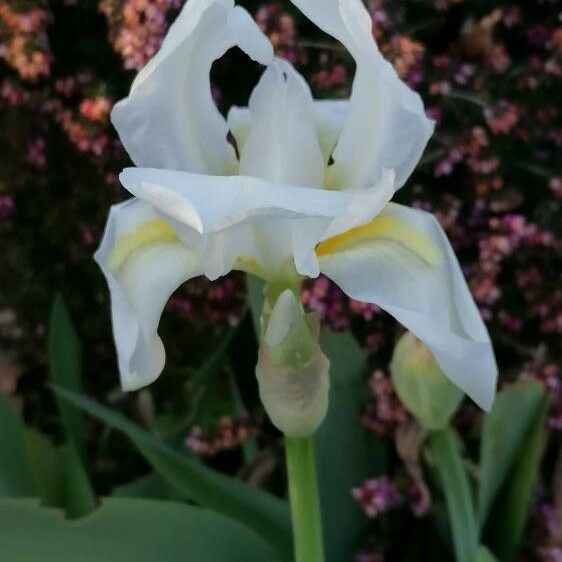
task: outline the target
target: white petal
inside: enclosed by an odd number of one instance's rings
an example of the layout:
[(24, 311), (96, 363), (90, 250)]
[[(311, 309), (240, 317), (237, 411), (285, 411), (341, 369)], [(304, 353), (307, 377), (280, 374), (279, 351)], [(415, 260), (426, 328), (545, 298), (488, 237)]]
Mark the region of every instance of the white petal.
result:
[(175, 289), (185, 281), (200, 274), (200, 266), (193, 251), (179, 241), (148, 244), (135, 250), (116, 272), (108, 266), (109, 257), (118, 240), (133, 233), (138, 226), (159, 217), (146, 203), (136, 200), (130, 200), (111, 209), (102, 242), (94, 257), (105, 275), (111, 294), (112, 322), (122, 387), (125, 391), (135, 390), (151, 383), (160, 375), (165, 363), (165, 350), (157, 332), (160, 317), (167, 301)]
[(287, 61), (276, 59), (264, 72), (250, 99), (251, 125), (244, 143), (240, 150), (240, 174), (257, 177), (279, 183), (286, 183), (299, 186), (320, 187), (324, 184), (325, 163), (317, 140), (313, 116), (313, 104), (310, 90), (304, 80)]
[[(312, 115), (316, 131), (317, 140), (324, 158), (324, 164), (327, 165), (337, 141), (346, 119), (350, 103), (346, 100), (313, 100), (312, 111)], [(229, 127), (236, 140), (239, 151), (242, 151), (252, 126), (252, 116), (249, 109), (246, 107), (233, 106), (229, 111), (227, 119)]]
[(352, 249), (320, 257), (320, 270), (334, 281), (353, 299), (376, 304), (392, 315), (431, 349), (445, 374), (484, 409), (491, 408), (496, 386), (497, 369), (493, 351), (488, 333), (470, 293), (457, 260), (444, 232), (432, 214), (390, 203), (381, 215), (395, 217), (424, 232), (442, 253), (443, 259), (440, 264), (430, 265), (400, 245), (380, 240), (361, 244)]
[(381, 55), (373, 38), (371, 18), (360, 0), (292, 0), (314, 23), (345, 45), (355, 59), (357, 66), (348, 116), (334, 152), (334, 180), (339, 187), (346, 188), (366, 187), (378, 181), (384, 168), (395, 169), (397, 188), (404, 184), (418, 162), (434, 128), (434, 123), (425, 116), (423, 105), (420, 96), (400, 80), (393, 68)]
[(348, 100), (316, 100), (314, 103), (314, 116), (318, 139), (327, 164), (332, 155), (339, 137), (347, 119), (350, 104)]
[(234, 150), (227, 141), (228, 127), (216, 107), (211, 96), (209, 73), (212, 63), (233, 45), (238, 45), (257, 61), (266, 64), (273, 58), (272, 47), (245, 10), (240, 7), (233, 7), (233, 0), (189, 0), (170, 29), (159, 52), (139, 73), (133, 83), (129, 96), (114, 107), (112, 120), (125, 147), (136, 165), (178, 169), (195, 172), (221, 174), (231, 173), (236, 164)]
[(253, 177), (239, 176), (208, 176), (175, 171), (139, 168), (127, 168), (120, 176), (121, 183), (134, 195), (152, 205), (172, 226), (181, 240), (201, 251), (205, 275), (212, 279), (230, 270), (239, 256), (251, 257), (261, 263), (265, 269), (280, 267), (285, 260), (292, 257), (299, 273), (313, 277), (318, 275), (319, 269), (314, 247), (323, 239), (372, 219), (386, 204), (393, 192), (392, 172), (387, 172), (379, 185), (365, 191), (341, 192), (273, 183)]

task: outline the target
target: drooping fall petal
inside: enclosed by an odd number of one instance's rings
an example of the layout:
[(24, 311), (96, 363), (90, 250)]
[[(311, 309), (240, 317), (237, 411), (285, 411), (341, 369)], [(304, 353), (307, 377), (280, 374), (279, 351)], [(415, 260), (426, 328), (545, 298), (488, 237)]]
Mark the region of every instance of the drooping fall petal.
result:
[(489, 336), (468, 288), (457, 260), (444, 232), (432, 214), (390, 203), (383, 212), (369, 225), (325, 242), (317, 248), (322, 272), (332, 279), (353, 299), (378, 305), (393, 316), (429, 347), (447, 377), (485, 409), (489, 409), (495, 392), (497, 369)]
[(135, 390), (153, 382), (160, 374), (165, 364), (165, 351), (157, 330), (162, 311), (172, 292), (185, 281), (200, 274), (201, 268), (194, 252), (186, 245), (178, 241), (172, 229), (144, 202), (132, 199), (111, 208), (103, 239), (95, 257), (105, 276), (110, 290), (112, 305), (112, 322), (122, 386), (124, 390)]

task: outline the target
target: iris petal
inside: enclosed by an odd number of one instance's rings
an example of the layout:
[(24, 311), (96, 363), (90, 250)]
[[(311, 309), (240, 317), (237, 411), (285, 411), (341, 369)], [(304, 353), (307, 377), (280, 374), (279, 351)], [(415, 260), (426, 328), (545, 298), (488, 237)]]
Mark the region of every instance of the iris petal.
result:
[(233, 148), (227, 141), (228, 126), (212, 100), (209, 75), (212, 63), (234, 45), (238, 45), (251, 57), (266, 65), (273, 57), (273, 48), (244, 8), (234, 6), (233, 0), (189, 0), (170, 29), (159, 52), (139, 73), (133, 83), (129, 96), (114, 106), (112, 120), (126, 149), (137, 166), (167, 168), (204, 173), (223, 174), (232, 173), (237, 166)]
[(392, 315), (430, 348), (445, 374), (483, 408), (489, 410), (494, 396), (497, 377), (497, 367), (488, 333), (470, 293), (455, 255), (441, 227), (431, 214), (390, 203), (381, 214), (381, 218), (408, 224), (413, 232), (418, 231), (437, 249), (443, 258), (437, 263), (421, 259), (416, 249), (419, 241), (405, 244), (383, 239), (376, 240), (360, 239), (356, 244), (332, 253), (323, 253), (320, 257), (321, 271), (333, 280), (353, 299), (378, 305)]
[(420, 96), (409, 88), (398, 76), (390, 64), (382, 57), (372, 36), (372, 21), (361, 0), (291, 0), (310, 19), (323, 30), (345, 45), (356, 61), (357, 68), (347, 117), (333, 154), (334, 164), (330, 179), (331, 185), (341, 188), (356, 188), (372, 185), (380, 179), (383, 169), (395, 169), (397, 187), (402, 187), (418, 162), (433, 131), (434, 123), (426, 117)]
[(130, 200), (111, 209), (103, 239), (95, 257), (105, 276), (110, 289), (112, 305), (112, 321), (114, 337), (118, 354), (118, 362), (122, 387), (126, 390), (135, 390), (152, 382), (158, 377), (164, 367), (165, 357), (164, 347), (157, 333), (160, 316), (168, 299), (175, 289), (185, 281), (200, 274), (201, 267), (195, 253), (188, 247), (173, 238), (169, 229), (162, 226), (163, 221), (150, 206), (140, 200)]

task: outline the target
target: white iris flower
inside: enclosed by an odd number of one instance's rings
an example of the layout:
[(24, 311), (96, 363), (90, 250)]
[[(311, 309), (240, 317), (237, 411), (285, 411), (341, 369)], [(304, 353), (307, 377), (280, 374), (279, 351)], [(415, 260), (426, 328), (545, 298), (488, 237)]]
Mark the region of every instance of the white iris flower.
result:
[[(388, 202), (413, 171), (433, 130), (433, 122), (426, 117), (420, 97), (401, 81), (389, 63), (383, 59), (372, 36), (370, 18), (360, 0), (291, 0), (318, 26), (343, 44), (356, 60), (356, 74), (350, 100), (314, 101), (306, 82), (287, 61), (275, 58), (270, 44), (248, 13), (231, 0), (188, 0), (157, 54), (137, 75), (128, 97), (116, 105), (111, 116), (123, 143), (137, 167), (124, 170), (119, 179), (134, 197), (112, 208), (97, 258), (111, 290), (113, 325), (123, 389), (133, 390), (153, 382), (163, 370), (166, 352), (156, 330), (165, 304), (177, 286), (201, 274), (213, 280), (233, 270), (243, 270), (279, 286), (324, 273), (354, 299), (376, 304), (396, 318), (431, 349), (444, 373), (482, 407), (489, 408), (494, 397), (497, 370), (490, 339), (444, 232), (432, 214)], [(266, 68), (246, 108), (232, 108), (225, 121), (211, 98), (209, 73), (213, 61), (236, 45)], [(229, 130), (236, 140), (237, 151), (227, 139)]]

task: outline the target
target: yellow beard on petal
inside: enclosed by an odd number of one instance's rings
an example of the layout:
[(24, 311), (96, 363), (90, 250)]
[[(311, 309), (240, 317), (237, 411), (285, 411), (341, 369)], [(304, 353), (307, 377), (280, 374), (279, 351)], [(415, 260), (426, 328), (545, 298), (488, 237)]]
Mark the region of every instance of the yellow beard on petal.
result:
[(177, 237), (174, 230), (167, 222), (160, 218), (156, 218), (141, 223), (130, 233), (119, 238), (111, 251), (106, 266), (113, 271), (118, 271), (124, 264), (131, 254), (140, 248), (148, 244), (177, 241)]
[(387, 241), (396, 243), (402, 246), (419, 257), (430, 265), (437, 265), (442, 262), (443, 258), (440, 250), (424, 232), (401, 220), (388, 216), (379, 216), (368, 223), (348, 230), (338, 235), (332, 237), (318, 244), (315, 251), (318, 257), (352, 249), (361, 244), (379, 241)]

